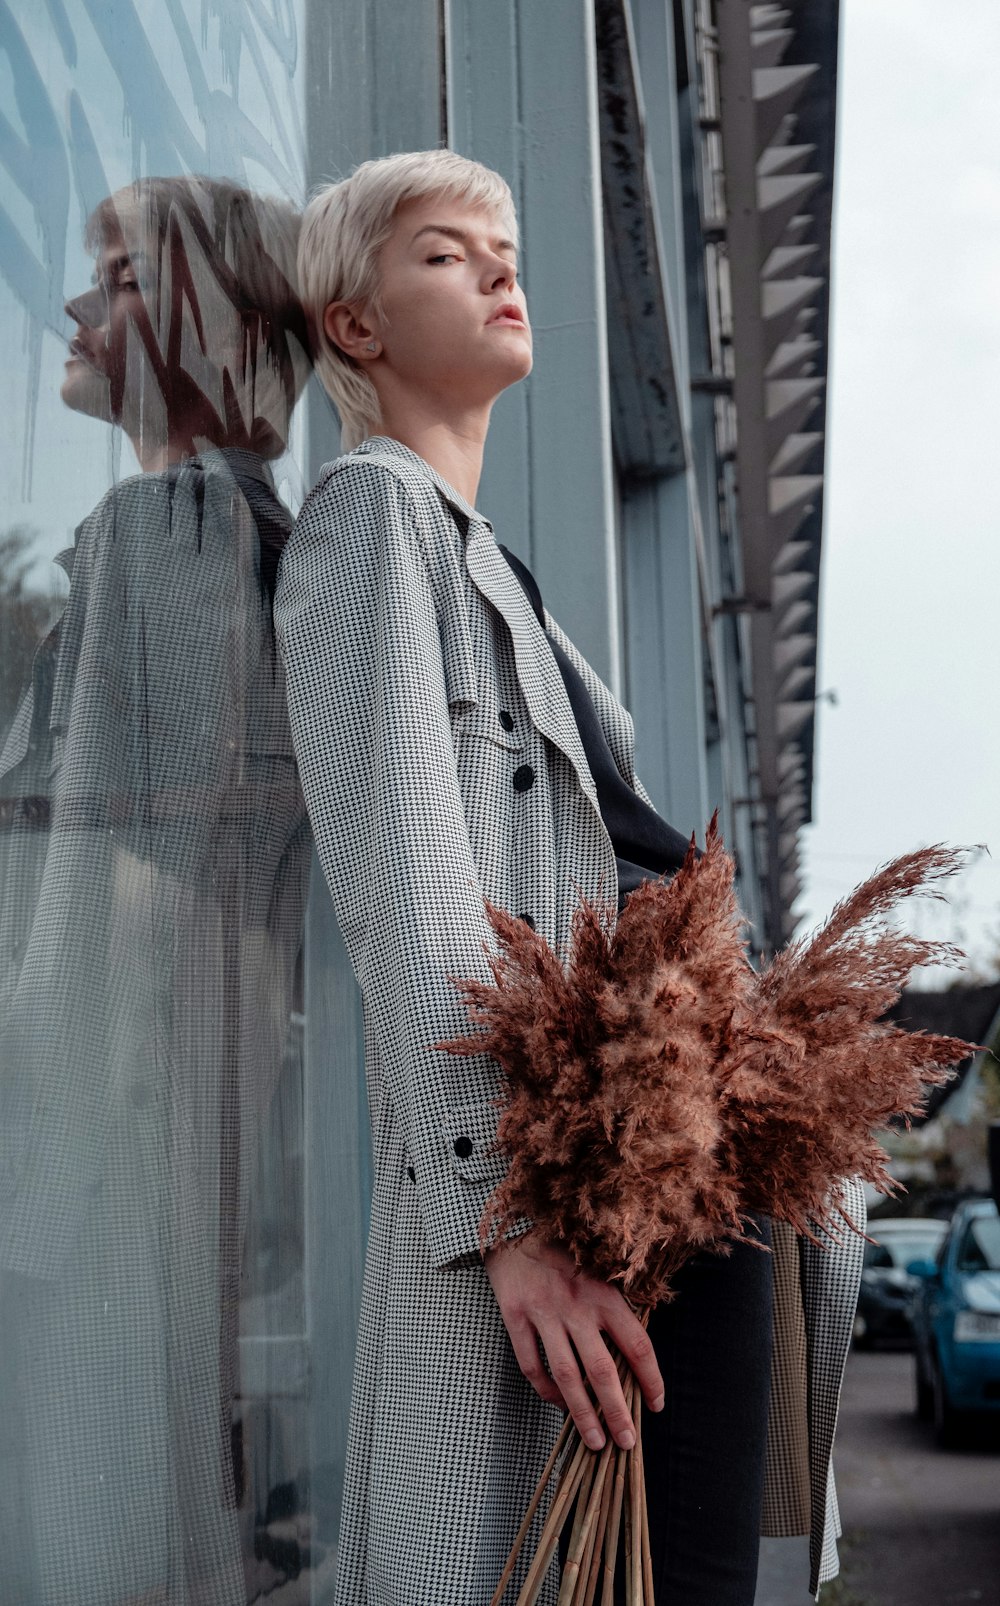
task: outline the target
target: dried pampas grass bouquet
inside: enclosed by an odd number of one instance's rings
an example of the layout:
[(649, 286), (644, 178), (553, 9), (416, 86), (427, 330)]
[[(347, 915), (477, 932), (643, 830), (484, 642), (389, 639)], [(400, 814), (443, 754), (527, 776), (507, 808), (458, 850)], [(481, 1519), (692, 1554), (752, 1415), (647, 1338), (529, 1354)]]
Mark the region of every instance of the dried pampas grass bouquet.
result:
[[(510, 1164), (482, 1219), (482, 1244), (498, 1244), (523, 1222), (571, 1254), (579, 1269), (617, 1285), (640, 1311), (670, 1298), (673, 1274), (697, 1250), (742, 1241), (748, 1214), (763, 1213), (809, 1236), (844, 1221), (840, 1179), (856, 1175), (892, 1192), (885, 1156), (872, 1131), (920, 1109), (923, 1099), (973, 1047), (958, 1039), (907, 1032), (883, 1021), (914, 968), (960, 958), (951, 946), (903, 933), (891, 920), (902, 899), (916, 892), (940, 897), (940, 884), (964, 864), (964, 853), (938, 846), (916, 851), (876, 871), (812, 936), (790, 946), (758, 972), (751, 967), (732, 866), (713, 818), (700, 856), (693, 846), (673, 879), (647, 881), (631, 894), (617, 920), (612, 909), (580, 905), (565, 960), (523, 922), (487, 905), (497, 949), (488, 957), (493, 981), (457, 980), (471, 1018), (469, 1035), (439, 1046), (456, 1055), (491, 1054), (501, 1067), (503, 1093), (496, 1142)], [(638, 1390), (622, 1375), (638, 1434), (634, 1450), (589, 1451), (568, 1421), (529, 1509), (491, 1605), (501, 1603), (532, 1519), (552, 1479), (560, 1481), (516, 1606), (533, 1606), (564, 1526), (573, 1520), (559, 1606), (611, 1603), (619, 1548), (624, 1548), (628, 1606), (652, 1606)]]

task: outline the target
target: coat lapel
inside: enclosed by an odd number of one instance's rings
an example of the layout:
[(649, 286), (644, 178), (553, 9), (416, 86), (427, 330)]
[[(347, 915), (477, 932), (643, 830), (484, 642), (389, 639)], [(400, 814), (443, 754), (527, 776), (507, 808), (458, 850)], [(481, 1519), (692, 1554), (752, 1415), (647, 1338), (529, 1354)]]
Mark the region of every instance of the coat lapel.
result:
[(464, 532), (465, 559), (468, 573), (477, 590), (505, 621), (513, 643), (517, 676), (533, 724), (572, 764), (584, 793), (600, 815), (596, 790), (566, 690), (549, 642), (518, 582), (497, 547), (491, 525), (421, 457), (390, 437), (370, 437), (357, 450), (362, 453), (398, 459), (431, 480), (448, 506), (460, 515), (458, 522)]
[(573, 765), (585, 793), (599, 812), (597, 795), (563, 680), (546, 636), (518, 582), (497, 547), (493, 532), (488, 522), (476, 515), (469, 523), (466, 545), (466, 564), (473, 584), (504, 620), (512, 638), (518, 679), (532, 722), (542, 735), (559, 749)]

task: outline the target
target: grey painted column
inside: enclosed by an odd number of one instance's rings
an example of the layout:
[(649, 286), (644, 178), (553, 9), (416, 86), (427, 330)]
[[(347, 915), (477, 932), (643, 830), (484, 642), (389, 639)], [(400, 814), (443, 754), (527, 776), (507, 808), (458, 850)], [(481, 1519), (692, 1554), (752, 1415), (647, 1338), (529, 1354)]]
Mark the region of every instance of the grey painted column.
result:
[(439, 0), (335, 0), (308, 0), (305, 50), (309, 183), (342, 177), (361, 161), (399, 151), (437, 147), (444, 138)]
[(692, 531), (689, 475), (680, 475), (630, 489), (623, 500), (623, 545), (627, 590), (626, 615), (630, 705), (636, 723), (637, 767), (658, 809), (681, 833), (702, 835), (710, 810), (705, 738), (704, 682), (700, 622), (699, 584)]
[[(361, 1001), (318, 864), (314, 859), (306, 932), (304, 1056), (305, 1298), (310, 1371), (309, 1424), (310, 1462), (316, 1489), (322, 1489), (319, 1536), (328, 1545), (336, 1541), (371, 1185), (370, 1143), (363, 1060)], [(438, 0), (308, 0), (306, 35), (307, 182), (311, 186), (347, 175), (360, 161), (401, 150), (435, 148), (443, 137), (442, 66)], [(339, 454), (339, 433), (333, 407), (314, 380), (308, 398), (308, 478), (314, 480), (322, 463)], [(313, 1580), (312, 1599), (328, 1599), (325, 1587)]]
[(448, 138), (453, 147), (500, 170), (512, 184), (521, 222), (524, 282), (535, 336), (535, 370), (530, 380), (498, 403), (479, 501), (501, 538), (531, 563), (548, 606), (601, 675), (617, 687), (621, 671), (618, 567), (615, 541), (593, 15), (591, 0), (517, 0), (507, 7), (486, 7), (473, 0), (448, 0)]
[[(439, 0), (331, 0), (307, 0), (305, 52), (306, 72), (306, 180), (309, 188), (346, 176), (359, 162), (399, 151), (436, 148), (444, 141), (443, 71)], [(335, 412), (317, 383), (311, 384), (308, 405), (309, 474), (314, 480), (322, 464), (339, 454), (339, 434)]]

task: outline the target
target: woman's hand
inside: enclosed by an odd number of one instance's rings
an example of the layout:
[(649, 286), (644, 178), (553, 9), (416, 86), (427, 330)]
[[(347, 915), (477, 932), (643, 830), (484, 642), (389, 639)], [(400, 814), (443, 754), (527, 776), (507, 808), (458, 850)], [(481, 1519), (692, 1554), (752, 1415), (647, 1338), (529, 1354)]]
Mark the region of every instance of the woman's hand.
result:
[[(581, 1373), (581, 1362), (615, 1442), (624, 1449), (633, 1448), (635, 1435), (614, 1360), (603, 1338), (608, 1334), (631, 1369), (651, 1410), (660, 1411), (664, 1401), (664, 1387), (649, 1337), (618, 1289), (579, 1273), (566, 1253), (531, 1236), (486, 1252), (485, 1265), (521, 1371), (542, 1399), (568, 1409), (584, 1441), (595, 1451), (602, 1447), (606, 1439)], [(545, 1371), (539, 1346), (543, 1346), (550, 1372)]]

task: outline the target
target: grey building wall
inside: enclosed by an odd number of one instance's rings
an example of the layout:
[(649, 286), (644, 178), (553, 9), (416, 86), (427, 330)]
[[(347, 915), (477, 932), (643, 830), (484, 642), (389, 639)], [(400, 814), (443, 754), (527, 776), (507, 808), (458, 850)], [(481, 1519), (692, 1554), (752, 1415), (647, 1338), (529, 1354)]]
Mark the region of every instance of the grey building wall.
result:
[[(318, 4), (310, 12), (309, 179), (317, 183), (371, 156), (444, 143), (499, 169), (512, 185), (521, 221), (525, 286), (535, 335), (534, 375), (497, 403), (478, 501), (501, 538), (532, 565), (548, 605), (602, 675), (627, 700), (636, 720), (639, 769), (658, 806), (679, 829), (700, 833), (716, 807), (739, 860), (746, 910), (760, 924), (759, 871), (751, 822), (743, 647), (738, 621), (712, 611), (728, 592), (732, 562), (720, 522), (716, 404), (691, 383), (712, 368), (701, 225), (698, 115), (692, 9), (662, 0), (518, 0), (497, 8), (466, 0), (416, 0), (402, 9), (386, 0), (342, 0), (336, 8)], [(314, 468), (336, 450), (332, 418), (314, 409), (311, 442)]]

